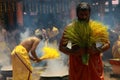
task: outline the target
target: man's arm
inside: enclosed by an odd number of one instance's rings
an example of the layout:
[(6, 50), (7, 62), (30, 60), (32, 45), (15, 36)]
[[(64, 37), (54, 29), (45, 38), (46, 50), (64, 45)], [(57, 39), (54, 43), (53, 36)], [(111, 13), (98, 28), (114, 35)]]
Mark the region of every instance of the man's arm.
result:
[(109, 49), (110, 47), (110, 42), (109, 41), (105, 43), (101, 48), (102, 52), (103, 52)]
[(33, 61), (37, 60), (29, 55), (29, 58)]
[(96, 47), (94, 44), (92, 47), (88, 48), (88, 53), (93, 54), (99, 54), (105, 51), (110, 48), (110, 42), (109, 41), (107, 42), (100, 47)]
[(80, 48), (80, 47), (76, 49), (73, 49), (72, 47), (72, 43), (71, 45), (71, 49), (67, 47), (67, 45), (68, 43), (65, 44), (64, 41), (64, 39), (67, 39), (64, 37), (64, 33), (62, 37), (63, 38), (61, 38), (59, 46), (59, 50), (65, 54), (70, 55), (79, 55), (80, 56), (85, 53), (85, 49), (84, 48)]
[(66, 48), (67, 44), (67, 42), (65, 45), (64, 41), (65, 43), (64, 39), (65, 41), (64, 32), (60, 40), (59, 46), (59, 50), (64, 53), (68, 55), (72, 53), (72, 49), (71, 51), (67, 46)]
[(37, 60), (39, 60), (39, 58), (37, 56), (36, 51), (35, 51), (40, 41), (41, 40), (35, 39), (31, 49), (31, 54), (33, 57), (34, 58)]

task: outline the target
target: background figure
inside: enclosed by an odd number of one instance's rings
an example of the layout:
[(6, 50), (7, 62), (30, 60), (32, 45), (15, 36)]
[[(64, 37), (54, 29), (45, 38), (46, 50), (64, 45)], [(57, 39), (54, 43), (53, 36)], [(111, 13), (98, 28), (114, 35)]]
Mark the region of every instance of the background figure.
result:
[(113, 58), (120, 59), (120, 35), (117, 41), (116, 40), (112, 48), (112, 52)]
[[(68, 55), (69, 55), (69, 80), (104, 80), (104, 76), (103, 72), (104, 72), (102, 60), (101, 55), (101, 53), (107, 50), (110, 46), (109, 38), (107, 28), (101, 23), (94, 21), (90, 20), (90, 13), (91, 9), (89, 4), (84, 2), (81, 2), (81, 3), (77, 5), (76, 10), (77, 20), (75, 20), (66, 26), (63, 33), (62, 37), (60, 41), (59, 50)], [(67, 45), (69, 42), (69, 46)]]
[(7, 45), (5, 38), (7, 34), (7, 33), (6, 29), (2, 28), (4, 27), (0, 25), (0, 49), (1, 47), (0, 52), (0, 66), (3, 66), (1, 67), (6, 66), (7, 66), (11, 64), (11, 59), (10, 54), (11, 50), (10, 49)]
[(119, 35), (117, 32), (112, 29), (108, 29), (109, 35), (110, 44), (110, 48), (106, 51), (104, 53), (102, 57), (103, 61), (106, 62), (110, 59), (113, 58), (112, 52), (112, 48), (114, 44), (118, 39), (118, 35)]

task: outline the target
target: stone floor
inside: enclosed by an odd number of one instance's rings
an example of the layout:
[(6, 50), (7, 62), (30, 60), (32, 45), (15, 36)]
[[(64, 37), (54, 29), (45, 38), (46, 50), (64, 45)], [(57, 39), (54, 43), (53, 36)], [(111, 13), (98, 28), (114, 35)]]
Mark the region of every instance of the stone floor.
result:
[(104, 62), (104, 70), (105, 76), (104, 74), (105, 80), (120, 80), (120, 75), (115, 74), (113, 73), (111, 65), (107, 62)]
[[(105, 75), (104, 73), (105, 80), (120, 80), (120, 75), (115, 75), (112, 71), (112, 69), (110, 65), (111, 64), (105, 63), (104, 67)], [(43, 67), (35, 67), (33, 71), (33, 80), (40, 80), (40, 74), (43, 72), (45, 68)], [(7, 80), (12, 80), (12, 78), (10, 77), (8, 77)], [(4, 80), (2, 79), (0, 78), (0, 80)], [(0, 77), (2, 77), (1, 74)]]
[[(112, 72), (112, 68), (111, 68), (110, 64), (106, 64), (104, 67), (104, 69), (105, 75), (104, 73), (105, 80), (120, 80), (120, 75), (116, 75)], [(43, 68), (41, 71), (40, 68), (37, 68), (35, 69), (34, 70), (33, 76), (34, 80), (39, 80), (40, 78), (40, 73), (41, 75)]]

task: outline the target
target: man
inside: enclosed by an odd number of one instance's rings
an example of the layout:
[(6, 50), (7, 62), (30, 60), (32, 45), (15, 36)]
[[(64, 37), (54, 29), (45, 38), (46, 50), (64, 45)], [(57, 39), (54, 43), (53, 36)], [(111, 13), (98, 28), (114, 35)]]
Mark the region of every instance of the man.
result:
[(13, 74), (13, 80), (32, 80), (31, 73), (32, 75), (32, 67), (30, 61), (30, 59), (37, 62), (41, 61), (37, 56), (36, 52), (35, 51), (38, 45), (42, 38), (41, 33), (39, 30), (36, 30), (36, 36), (30, 37), (22, 41), (19, 45), (15, 47), (11, 54), (12, 58), (12, 62)]
[(120, 58), (120, 35), (116, 41), (115, 41), (113, 46), (112, 47), (112, 52), (113, 58), (118, 59)]
[[(79, 4), (78, 4), (76, 8), (77, 20), (74, 21), (65, 27), (65, 29), (63, 33), (63, 35), (60, 41), (59, 50), (68, 55), (69, 55), (69, 80), (104, 80), (103, 67), (101, 56), (101, 52), (103, 52), (107, 50), (110, 46), (110, 44), (108, 36), (107, 28), (105, 28), (102, 24), (95, 21), (90, 21), (90, 5), (88, 3), (82, 2)], [(70, 43), (71, 43), (71, 47), (70, 44), (68, 47), (68, 43)]]

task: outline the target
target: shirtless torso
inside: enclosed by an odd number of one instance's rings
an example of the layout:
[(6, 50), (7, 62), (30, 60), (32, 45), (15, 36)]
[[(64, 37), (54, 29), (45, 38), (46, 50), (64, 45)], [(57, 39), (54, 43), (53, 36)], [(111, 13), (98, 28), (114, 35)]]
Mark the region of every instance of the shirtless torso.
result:
[(37, 56), (35, 51), (40, 41), (40, 39), (36, 37), (30, 37), (26, 39), (21, 42), (20, 45), (21, 45), (25, 48), (27, 48), (25, 49), (29, 52), (28, 53), (30, 52), (33, 57), (30, 56), (30, 59), (35, 60), (39, 60), (39, 58)]

